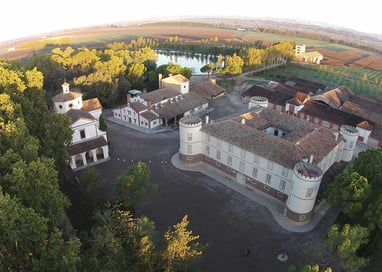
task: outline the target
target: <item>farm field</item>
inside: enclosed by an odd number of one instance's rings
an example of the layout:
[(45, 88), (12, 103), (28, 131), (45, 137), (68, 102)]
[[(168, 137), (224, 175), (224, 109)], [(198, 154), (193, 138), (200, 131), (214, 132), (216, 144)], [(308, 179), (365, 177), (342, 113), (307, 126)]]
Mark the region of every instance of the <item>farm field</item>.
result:
[(333, 87), (337, 87), (343, 85), (347, 86), (357, 94), (371, 97), (382, 101), (382, 71), (379, 71), (367, 69), (362, 69), (351, 67), (320, 65), (298, 64), (291, 64), (284, 68), (279, 68), (268, 71), (260, 75), (260, 76), (270, 80), (283, 81), (296, 76), (302, 78)]
[[(333, 43), (274, 34), (251, 31), (244, 31), (231, 27), (194, 26), (186, 25), (169, 25), (161, 26), (153, 24), (142, 25), (122, 26), (104, 26), (85, 28), (67, 30), (38, 37), (28, 40), (18, 41), (14, 43), (3, 43), (0, 49), (0, 57), (7, 60), (21, 58), (27, 56), (33, 52), (33, 50), (20, 50), (16, 48), (20, 43), (24, 43), (36, 40), (66, 38), (70, 38), (73, 47), (83, 46), (92, 47), (101, 46), (116, 41), (128, 41), (142, 37), (147, 37), (160, 40), (167, 40), (171, 37), (177, 36), (185, 42), (191, 42), (218, 37), (219, 42), (226, 44), (230, 42), (244, 40), (251, 42), (256, 42), (261, 41), (265, 44), (271, 44), (283, 40), (291, 40), (298, 44), (306, 44), (308, 51), (318, 51), (325, 56), (321, 64), (340, 66), (356, 67), (375, 70), (382, 70), (382, 55)], [(8, 51), (9, 48), (15, 48), (15, 50)]]

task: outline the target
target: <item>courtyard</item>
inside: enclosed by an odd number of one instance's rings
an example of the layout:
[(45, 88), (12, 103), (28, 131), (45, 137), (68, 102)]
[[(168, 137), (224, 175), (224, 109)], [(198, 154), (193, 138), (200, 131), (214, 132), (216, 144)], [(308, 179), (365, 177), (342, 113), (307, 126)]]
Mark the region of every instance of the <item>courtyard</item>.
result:
[[(235, 191), (209, 176), (197, 172), (183, 171), (173, 166), (170, 159), (178, 152), (179, 143), (179, 135), (178, 130), (161, 133), (148, 134), (108, 121), (107, 122), (109, 133), (111, 160), (96, 166), (101, 172), (107, 187), (111, 189), (116, 178), (129, 166), (139, 161), (149, 163), (152, 175), (152, 182), (160, 185), (157, 193), (145, 201), (136, 211), (137, 216), (145, 215), (155, 222), (159, 232), (164, 233), (167, 227), (178, 223), (186, 213), (189, 217), (190, 223), (189, 228), (196, 234), (200, 235), (200, 242), (209, 244), (203, 255), (200, 266), (200, 271), (286, 271), (290, 265), (301, 266), (308, 263), (329, 264), (337, 271), (335, 260), (325, 253), (322, 244), (328, 227), (333, 223), (335, 212), (330, 210), (321, 221), (313, 230), (301, 233), (291, 232), (286, 230), (277, 224), (269, 210), (257, 202)], [(223, 96), (212, 102), (210, 115), (211, 119), (217, 119), (246, 108), (238, 102), (234, 103), (229, 96)], [(289, 258), (284, 262), (280, 261), (277, 257), (284, 252)], [(248, 248), (251, 254), (245, 253)]]

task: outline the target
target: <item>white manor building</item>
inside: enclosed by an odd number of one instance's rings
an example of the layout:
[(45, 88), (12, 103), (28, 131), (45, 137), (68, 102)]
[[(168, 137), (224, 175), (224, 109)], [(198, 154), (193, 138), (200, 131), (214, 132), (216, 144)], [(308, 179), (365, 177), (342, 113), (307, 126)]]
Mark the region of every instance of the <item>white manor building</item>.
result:
[(136, 95), (127, 94), (127, 104), (113, 110), (113, 117), (134, 125), (144, 128), (150, 129), (154, 129), (160, 126), (170, 126), (183, 117), (198, 113), (208, 108), (208, 100), (224, 93), (224, 89), (211, 80), (209, 80), (190, 86), (188, 79), (179, 73), (159, 80), (159, 89), (149, 92), (143, 93), (139, 92), (135, 92)]
[(82, 101), (82, 93), (69, 91), (69, 84), (66, 82), (62, 84), (62, 93), (53, 97), (54, 109), (61, 114), (66, 114), (71, 120), (71, 128), (73, 132), (71, 145), (68, 147), (68, 151), (70, 158), (70, 166), (72, 170), (79, 170), (92, 165), (105, 161), (109, 159), (109, 150), (106, 132), (99, 129), (99, 119), (102, 113), (102, 106), (97, 98)]
[[(179, 121), (180, 137), (179, 159), (182, 163), (191, 165), (196, 162), (202, 162), (214, 167), (233, 178), (242, 185), (260, 190), (285, 203), (285, 216), (293, 222), (300, 224), (308, 223), (313, 215), (322, 178), (326, 171), (336, 162), (351, 160), (359, 132), (355, 127), (344, 125), (338, 132), (274, 110), (256, 105), (246, 113), (227, 120), (216, 122), (202, 123), (202, 119), (195, 117), (184, 117)], [(259, 98), (261, 103), (265, 102)]]

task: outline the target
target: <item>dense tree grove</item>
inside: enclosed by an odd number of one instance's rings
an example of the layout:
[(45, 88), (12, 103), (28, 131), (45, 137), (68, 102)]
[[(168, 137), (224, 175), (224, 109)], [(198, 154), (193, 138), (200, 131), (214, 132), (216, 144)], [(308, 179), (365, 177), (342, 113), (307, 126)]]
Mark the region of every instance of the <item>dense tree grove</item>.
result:
[(380, 259), (380, 250), (379, 245), (381, 240), (382, 222), (382, 209), (381, 174), (382, 148), (377, 149), (371, 149), (361, 152), (354, 162), (352, 169), (335, 177), (334, 181), (330, 184), (324, 193), (324, 197), (331, 205), (339, 207), (343, 215), (339, 223), (332, 225), (328, 232), (327, 242), (328, 248), (340, 258), (346, 271), (359, 271), (368, 266), (369, 263)]
[[(60, 190), (59, 186), (58, 161), (66, 161), (65, 143), (71, 142), (71, 132), (67, 117), (49, 112), (42, 89), (43, 78), (37, 69), (25, 70), (13, 67), (5, 62), (0, 62), (0, 207), (0, 271), (75, 271), (79, 260), (80, 241), (76, 239), (67, 239), (60, 227), (60, 217), (65, 209), (69, 204), (69, 200)], [(50, 124), (55, 126), (56, 130), (51, 130)], [(53, 146), (58, 149), (51, 153)]]
[[(156, 67), (157, 55), (154, 49), (176, 50), (182, 52), (205, 54), (216, 56), (216, 60), (209, 64), (217, 67), (208, 71), (215, 72), (232, 76), (249, 70), (280, 63), (284, 63), (290, 60), (294, 53), (294, 43), (287, 41), (282, 41), (268, 47), (234, 43), (221, 46), (221, 43), (213, 39), (206, 44), (180, 42), (180, 37), (173, 37), (167, 42), (140, 37), (136, 40), (132, 40), (128, 43), (122, 42), (109, 43), (102, 48), (91, 48), (81, 47), (76, 49), (72, 47), (56, 47), (48, 53), (33, 55), (25, 66), (28, 70), (29, 84), (33, 84), (33, 81), (38, 82), (38, 72), (44, 75), (43, 88), (47, 91), (46, 96), (49, 100), (60, 91), (60, 87), (64, 79), (70, 82), (73, 87), (81, 90), (86, 97), (98, 97), (105, 107), (109, 107), (124, 101), (127, 90), (132, 89), (138, 89), (150, 91), (158, 88), (158, 75), (165, 77), (171, 74), (181, 74), (188, 78), (193, 74), (190, 68), (172, 64)], [(213, 42), (220, 43), (215, 45), (219, 50), (214, 50)]]

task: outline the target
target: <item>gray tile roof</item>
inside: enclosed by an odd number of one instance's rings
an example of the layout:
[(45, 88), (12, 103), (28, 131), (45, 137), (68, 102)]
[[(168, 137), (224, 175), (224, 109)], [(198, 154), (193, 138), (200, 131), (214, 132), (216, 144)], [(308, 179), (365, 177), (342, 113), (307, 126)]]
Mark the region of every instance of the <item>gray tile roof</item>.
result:
[(82, 94), (77, 92), (69, 92), (67, 93), (62, 93), (57, 95), (52, 98), (53, 102), (64, 102), (73, 100), (81, 96), (82, 96)]
[(68, 147), (68, 152), (70, 156), (71, 156), (97, 148), (108, 145), (104, 137), (102, 136), (97, 138), (72, 145)]
[(175, 102), (169, 103), (168, 103), (161, 108), (155, 109), (154, 111), (159, 114), (160, 117), (165, 119), (169, 119), (175, 117), (184, 113), (188, 111), (208, 103), (207, 99), (204, 98), (195, 93), (188, 93), (181, 96), (184, 98)]
[(74, 123), (80, 119), (96, 120), (95, 119), (89, 112), (82, 110), (72, 109), (67, 112), (66, 111), (66, 115), (70, 117), (73, 125), (73, 123)]
[(165, 87), (146, 93), (140, 94), (139, 96), (143, 99), (147, 101), (151, 101), (153, 105), (154, 104), (155, 104), (162, 101), (163, 100), (172, 98), (177, 96), (180, 95), (180, 92), (171, 87)]
[[(260, 156), (286, 167), (291, 168), (299, 161), (304, 158), (308, 158), (313, 154), (313, 162), (318, 163), (338, 144), (332, 131), (326, 128), (320, 127), (289, 115), (266, 109), (263, 109), (257, 114), (253, 112), (224, 121), (214, 123), (203, 126), (201, 131), (229, 143), (254, 153)], [(277, 127), (283, 129), (288, 133), (283, 137), (279, 137), (265, 133), (263, 129), (270, 126)], [(245, 124), (240, 121), (245, 118)]]

